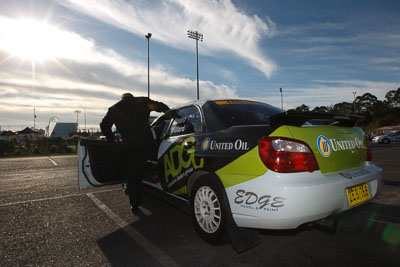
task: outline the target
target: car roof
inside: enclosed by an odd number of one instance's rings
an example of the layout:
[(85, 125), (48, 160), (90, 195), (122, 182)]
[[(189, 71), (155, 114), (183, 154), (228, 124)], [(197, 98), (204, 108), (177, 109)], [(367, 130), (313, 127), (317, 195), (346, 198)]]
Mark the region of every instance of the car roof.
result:
[(266, 103), (261, 102), (252, 100), (244, 99), (234, 99), (228, 98), (222, 99), (218, 98), (220, 99), (212, 99), (198, 100), (184, 103), (173, 107), (172, 109), (178, 109), (193, 105), (197, 105), (201, 107), (206, 103), (210, 101), (243, 101), (259, 103), (266, 104)]

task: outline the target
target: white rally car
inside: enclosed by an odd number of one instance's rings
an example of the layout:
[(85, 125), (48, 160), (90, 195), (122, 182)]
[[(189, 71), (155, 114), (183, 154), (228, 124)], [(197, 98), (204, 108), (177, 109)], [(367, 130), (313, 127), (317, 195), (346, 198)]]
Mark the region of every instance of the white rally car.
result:
[[(231, 225), (243, 228), (274, 229), (293, 229), (303, 224), (317, 221), (337, 214), (362, 204), (375, 197), (380, 189), (382, 170), (372, 162), (370, 150), (367, 146), (364, 132), (356, 126), (359, 117), (325, 113), (289, 113), (273, 106), (258, 102), (241, 100), (212, 100), (203, 102), (195, 102), (171, 110), (154, 121), (151, 126), (158, 144), (158, 153), (155, 159), (149, 159), (149, 165), (144, 179), (144, 183), (187, 202), (195, 229), (202, 238), (210, 243), (217, 243), (222, 239)], [(79, 188), (104, 185), (123, 182), (125, 177), (118, 172), (118, 163), (115, 163), (115, 144), (102, 141), (84, 140), (78, 145), (79, 165)]]

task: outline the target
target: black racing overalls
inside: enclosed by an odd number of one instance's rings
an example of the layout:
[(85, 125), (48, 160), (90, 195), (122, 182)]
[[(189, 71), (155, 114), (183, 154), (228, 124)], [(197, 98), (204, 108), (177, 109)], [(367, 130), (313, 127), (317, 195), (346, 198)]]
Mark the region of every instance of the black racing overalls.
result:
[(146, 97), (135, 97), (121, 100), (110, 108), (100, 124), (102, 132), (111, 143), (116, 138), (111, 129), (114, 123), (121, 136), (122, 143), (118, 144), (115, 153), (115, 160), (122, 161), (123, 170), (121, 172), (127, 180), (127, 190), (132, 208), (137, 208), (141, 203), (141, 184), (143, 173), (144, 164), (156, 150), (156, 144), (152, 136), (149, 124), (150, 111), (164, 112), (169, 110), (168, 106), (160, 102), (154, 101)]

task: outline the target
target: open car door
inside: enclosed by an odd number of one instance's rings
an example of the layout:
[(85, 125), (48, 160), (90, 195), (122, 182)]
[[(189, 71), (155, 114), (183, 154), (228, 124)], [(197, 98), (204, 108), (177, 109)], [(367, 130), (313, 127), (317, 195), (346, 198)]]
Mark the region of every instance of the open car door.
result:
[(125, 163), (123, 159), (119, 158), (116, 152), (117, 148), (117, 144), (99, 140), (81, 139), (78, 143), (77, 154), (78, 152), (78, 165), (79, 187), (81, 189), (91, 187), (122, 183), (127, 179), (127, 173), (124, 173), (124, 168), (123, 167)]

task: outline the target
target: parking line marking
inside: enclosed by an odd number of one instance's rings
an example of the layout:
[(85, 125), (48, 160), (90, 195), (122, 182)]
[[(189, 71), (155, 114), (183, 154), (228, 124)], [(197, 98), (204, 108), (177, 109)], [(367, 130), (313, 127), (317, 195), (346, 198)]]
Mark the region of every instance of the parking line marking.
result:
[(124, 220), (115, 213), (95, 196), (93, 193), (88, 193), (87, 196), (111, 219), (127, 234), (139, 245), (148, 253), (154, 257), (154, 259), (158, 261), (161, 265), (166, 266), (179, 266), (177, 263), (145, 237), (132, 227)]
[(381, 152), (385, 152), (393, 150), (397, 150), (400, 148), (398, 147), (394, 147), (392, 148), (387, 148), (378, 150), (374, 150), (373, 153)]
[(142, 206), (137, 207), (140, 209), (142, 213), (143, 213), (147, 216), (151, 215), (153, 213)]
[[(0, 204), (0, 207), (4, 207), (9, 206), (23, 204), (35, 202), (37, 202), (51, 200), (66, 198), (79, 196), (86, 195), (88, 194), (86, 193), (79, 193), (77, 194), (72, 194), (60, 196), (45, 198), (29, 200), (15, 202), (11, 202), (2, 204)], [(109, 192), (113, 191), (122, 190), (118, 188), (119, 189), (113, 189), (98, 191), (95, 192), (97, 193)]]
[(386, 224), (390, 224), (398, 226), (400, 226), (400, 224), (386, 221), (381, 220), (367, 219), (370, 221), (381, 223)]
[(49, 157), (48, 158), (51, 163), (53, 163), (56, 167), (58, 165), (54, 160)]

